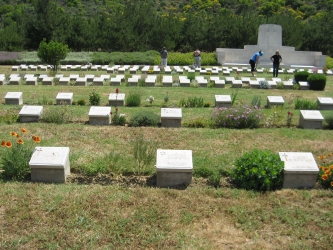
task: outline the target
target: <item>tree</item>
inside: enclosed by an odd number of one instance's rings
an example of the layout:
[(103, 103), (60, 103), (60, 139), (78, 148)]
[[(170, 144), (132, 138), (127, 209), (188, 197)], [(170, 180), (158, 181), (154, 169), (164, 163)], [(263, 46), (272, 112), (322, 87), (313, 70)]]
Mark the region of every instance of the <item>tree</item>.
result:
[(61, 60), (65, 59), (68, 53), (69, 53), (69, 49), (68, 46), (58, 42), (52, 41), (48, 43), (47, 43), (45, 37), (40, 44), (39, 47), (37, 55), (42, 62), (48, 64), (52, 66), (53, 71), (57, 71), (59, 65)]

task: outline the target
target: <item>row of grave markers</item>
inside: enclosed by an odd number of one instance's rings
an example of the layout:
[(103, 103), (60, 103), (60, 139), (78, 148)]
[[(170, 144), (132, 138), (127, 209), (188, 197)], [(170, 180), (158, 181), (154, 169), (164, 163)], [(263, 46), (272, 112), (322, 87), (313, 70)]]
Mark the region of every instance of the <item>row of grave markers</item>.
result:
[[(29, 162), (31, 170), (31, 180), (36, 182), (57, 183), (65, 183), (68, 175), (70, 175), (70, 164), (69, 155), (70, 151), (69, 147), (36, 147)], [(181, 150), (157, 149), (156, 156), (157, 187), (173, 187), (181, 185), (187, 186), (192, 182), (193, 168), (192, 150)], [(279, 152), (279, 157), (284, 163), (284, 175), (283, 188), (310, 188), (315, 186), (319, 170), (312, 153), (308, 152)]]

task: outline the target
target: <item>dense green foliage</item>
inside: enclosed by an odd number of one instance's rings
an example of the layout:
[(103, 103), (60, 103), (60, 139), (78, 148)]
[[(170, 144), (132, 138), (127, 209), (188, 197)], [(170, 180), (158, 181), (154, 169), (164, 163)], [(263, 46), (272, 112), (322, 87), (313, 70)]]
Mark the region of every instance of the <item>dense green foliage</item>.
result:
[(324, 90), (326, 85), (326, 75), (322, 74), (313, 74), (309, 76), (307, 80), (310, 86), (309, 89), (312, 90)]
[(9, 51), (36, 50), (44, 37), (48, 41), (55, 41), (67, 44), (72, 51), (139, 51), (160, 50), (162, 46), (166, 46), (169, 51), (189, 52), (197, 48), (211, 52), (220, 47), (233, 48), (242, 48), (247, 44), (256, 44), (259, 25), (267, 23), (278, 24), (282, 26), (283, 34), (283, 44), (304, 51), (321, 51), (328, 56), (333, 54), (333, 32), (331, 28), (333, 24), (332, 14), (333, 8), (333, 0), (319, 1), (277, 1), (211, 0), (202, 1), (194, 0), (171, 1), (143, 0), (132, 1), (126, 0), (108, 0), (102, 1), (74, 0), (63, 1), (55, 0), (28, 0), (24, 1), (12, 0), (0, 1), (0, 51)]
[(298, 71), (294, 73), (294, 76), (295, 80), (297, 83), (301, 81), (307, 81), (308, 76), (309, 78), (310, 73), (307, 71)]
[(99, 106), (101, 101), (101, 95), (94, 90), (89, 94), (89, 102), (91, 106)]
[(318, 106), (317, 102), (315, 101), (308, 100), (306, 99), (302, 99), (296, 98), (294, 102), (295, 104), (295, 109), (302, 110), (316, 110)]
[(274, 190), (282, 187), (283, 181), (283, 176), (284, 162), (280, 160), (279, 156), (275, 154), (268, 150), (264, 150), (254, 149), (252, 152), (246, 153), (235, 161), (235, 167), (232, 172), (232, 176), (236, 185), (241, 188), (249, 190), (264, 191)]
[(132, 116), (129, 122), (129, 126), (135, 127), (146, 126), (157, 126), (159, 121), (159, 116), (156, 114), (149, 111), (142, 111), (137, 113)]

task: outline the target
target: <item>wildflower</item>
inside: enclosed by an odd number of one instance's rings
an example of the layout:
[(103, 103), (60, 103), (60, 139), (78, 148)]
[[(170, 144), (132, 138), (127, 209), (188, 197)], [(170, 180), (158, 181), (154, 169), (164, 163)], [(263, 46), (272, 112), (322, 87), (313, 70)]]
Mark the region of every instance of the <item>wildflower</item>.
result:
[(18, 139), (17, 142), (17, 144), (22, 144), (20, 145), (24, 144), (24, 143), (23, 139)]
[(22, 127), (21, 132), (25, 133), (29, 132), (24, 128), (23, 129)]
[(10, 135), (14, 136), (18, 135), (14, 132), (10, 132)]
[(15, 135), (17, 136), (15, 137), (20, 138), (20, 135), (18, 134)]
[(329, 168), (332, 169), (333, 169), (333, 165), (330, 165)]
[(6, 146), (7, 148), (11, 148), (12, 147), (12, 143), (8, 141), (7, 143), (6, 141)]
[(332, 156), (332, 154), (330, 153), (326, 156)]
[(322, 175), (322, 180), (324, 180), (324, 181), (328, 179), (328, 175), (327, 174), (323, 174), (325, 175)]
[(41, 140), (39, 136), (34, 136), (32, 137), (34, 142), (37, 143), (39, 143)]
[(2, 147), (6, 146), (6, 141), (3, 141), (3, 139), (1, 145)]
[(116, 107), (115, 111), (116, 109), (116, 114), (118, 111), (118, 107)]
[(333, 188), (333, 182), (332, 180), (331, 185)]
[(116, 89), (116, 94), (120, 93), (119, 92), (119, 89), (117, 87)]
[(113, 114), (111, 110), (110, 115), (112, 115)]

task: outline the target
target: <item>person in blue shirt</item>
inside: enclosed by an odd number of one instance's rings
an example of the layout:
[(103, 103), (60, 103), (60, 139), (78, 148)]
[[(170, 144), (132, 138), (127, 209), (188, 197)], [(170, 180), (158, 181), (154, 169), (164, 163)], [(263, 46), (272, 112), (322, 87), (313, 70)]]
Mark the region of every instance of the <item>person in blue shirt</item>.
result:
[(251, 58), (249, 62), (251, 66), (251, 70), (252, 76), (255, 76), (254, 73), (258, 64), (260, 56), (263, 56), (264, 54), (264, 52), (260, 51), (258, 52), (256, 52)]

